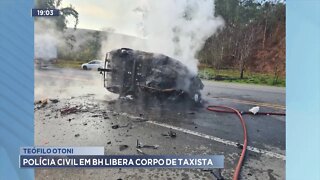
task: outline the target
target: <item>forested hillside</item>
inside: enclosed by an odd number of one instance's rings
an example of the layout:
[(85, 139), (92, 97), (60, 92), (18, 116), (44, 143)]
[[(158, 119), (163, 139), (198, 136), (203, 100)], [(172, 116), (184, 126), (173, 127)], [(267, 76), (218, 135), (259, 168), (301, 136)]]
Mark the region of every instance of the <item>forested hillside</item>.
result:
[(215, 70), (226, 69), (239, 70), (239, 78), (243, 78), (245, 70), (246, 71), (273, 74), (276, 78), (285, 76), (285, 3), (276, 1), (233, 0), (215, 0), (215, 12), (217, 16), (221, 15), (225, 21), (225, 26), (216, 34), (209, 38), (198, 56), (202, 66), (215, 68)]

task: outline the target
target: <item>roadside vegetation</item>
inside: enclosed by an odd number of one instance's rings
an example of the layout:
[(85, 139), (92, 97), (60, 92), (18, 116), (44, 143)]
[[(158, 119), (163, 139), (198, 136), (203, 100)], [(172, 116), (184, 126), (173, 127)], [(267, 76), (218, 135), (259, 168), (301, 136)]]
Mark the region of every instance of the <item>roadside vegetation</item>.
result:
[(66, 60), (58, 59), (56, 63), (54, 63), (54, 66), (61, 68), (66, 68), (81, 69), (81, 65), (84, 63), (89, 62), (85, 60), (80, 61), (72, 60)]
[(285, 87), (286, 82), (284, 77), (281, 77), (275, 78), (275, 76), (271, 74), (267, 74), (250, 72), (244, 72), (244, 76), (243, 78), (239, 78), (239, 72), (235, 70), (215, 70), (211, 68), (205, 68), (199, 70), (199, 76), (201, 79), (210, 80), (220, 81), (224, 82), (241, 83), (249, 84), (266, 85), (272, 86)]

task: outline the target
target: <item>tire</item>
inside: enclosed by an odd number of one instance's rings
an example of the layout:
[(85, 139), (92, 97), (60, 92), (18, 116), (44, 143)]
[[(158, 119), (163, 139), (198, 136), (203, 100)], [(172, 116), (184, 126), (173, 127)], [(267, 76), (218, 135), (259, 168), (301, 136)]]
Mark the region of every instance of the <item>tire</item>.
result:
[(88, 70), (87, 66), (83, 66), (83, 70)]

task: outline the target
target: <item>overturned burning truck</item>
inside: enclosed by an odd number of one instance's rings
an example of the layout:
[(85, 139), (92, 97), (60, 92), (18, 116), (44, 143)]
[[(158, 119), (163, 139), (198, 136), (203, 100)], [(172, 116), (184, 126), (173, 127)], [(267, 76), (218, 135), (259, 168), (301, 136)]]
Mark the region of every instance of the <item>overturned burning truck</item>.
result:
[(201, 103), (201, 96), (200, 92), (203, 88), (203, 84), (197, 76), (189, 71), (187, 67), (180, 62), (165, 55), (146, 52), (124, 48), (114, 50), (107, 53), (105, 61), (104, 68), (99, 69), (104, 78), (104, 87), (109, 91), (120, 95), (120, 97), (131, 96), (136, 98), (150, 96), (163, 100), (170, 100), (174, 101), (185, 100), (191, 100), (196, 103)]

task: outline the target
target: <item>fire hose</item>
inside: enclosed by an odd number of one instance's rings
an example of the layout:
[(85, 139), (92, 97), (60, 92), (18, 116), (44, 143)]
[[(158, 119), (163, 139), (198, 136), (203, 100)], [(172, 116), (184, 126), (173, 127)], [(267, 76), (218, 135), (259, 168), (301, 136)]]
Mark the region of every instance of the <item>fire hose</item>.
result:
[[(243, 130), (243, 136), (244, 138), (242, 151), (235, 169), (233, 176), (233, 180), (238, 180), (240, 172), (243, 162), (246, 153), (247, 145), (247, 132), (245, 120), (243, 119), (242, 115), (247, 114), (252, 114), (252, 112), (241, 112), (238, 110), (234, 108), (225, 106), (215, 106), (211, 105), (207, 107), (207, 110), (217, 112), (227, 113), (231, 113), (235, 114), (239, 117)], [(264, 112), (258, 112), (254, 115), (272, 115), (285, 116), (285, 113)]]

